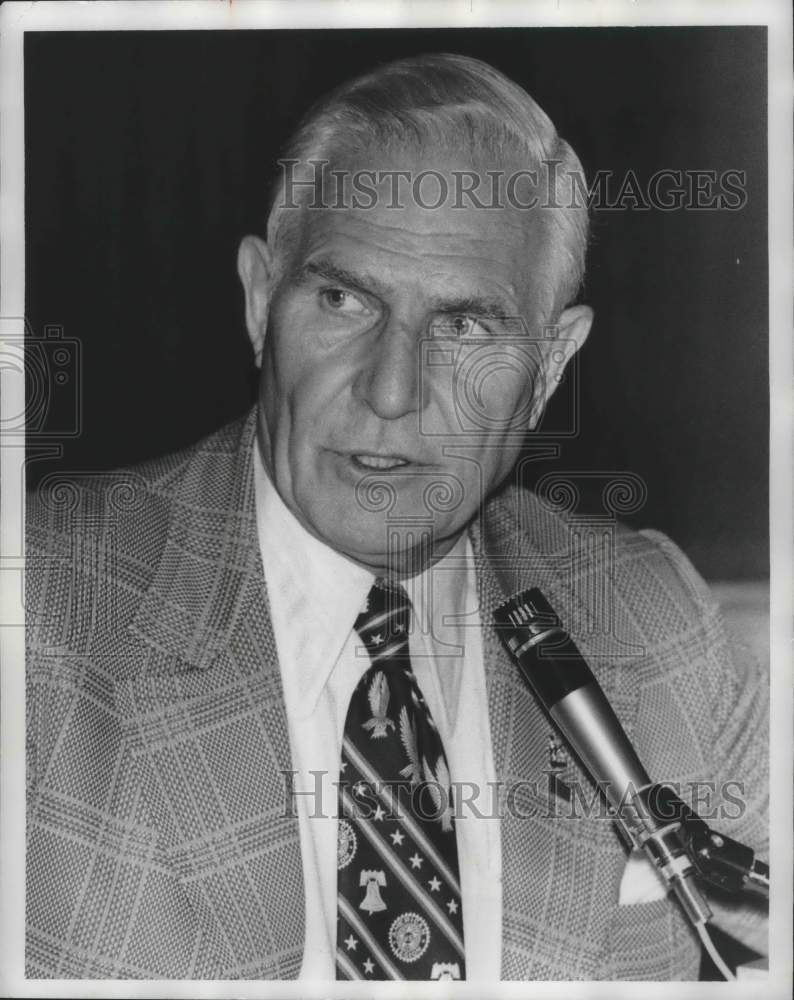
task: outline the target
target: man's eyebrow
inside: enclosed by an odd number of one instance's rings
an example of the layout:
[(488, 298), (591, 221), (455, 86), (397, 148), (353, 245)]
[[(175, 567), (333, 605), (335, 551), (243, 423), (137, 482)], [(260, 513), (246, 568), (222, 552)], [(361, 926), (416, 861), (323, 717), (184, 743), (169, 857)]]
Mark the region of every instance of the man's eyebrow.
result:
[(474, 293), (466, 296), (437, 299), (432, 301), (431, 308), (436, 312), (449, 315), (464, 314), (487, 318), (500, 319), (509, 317), (515, 313), (515, 308), (510, 308), (503, 299)]
[(326, 258), (319, 258), (308, 262), (302, 267), (298, 269), (296, 277), (299, 283), (303, 283), (311, 276), (316, 276), (330, 282), (334, 282), (366, 294), (384, 295), (387, 290), (386, 286), (373, 276), (365, 274), (357, 274)]
[[(371, 275), (355, 273), (325, 257), (309, 261), (296, 271), (296, 281), (302, 283), (315, 276), (365, 294), (373, 294), (384, 297), (389, 289), (383, 282)], [(478, 293), (471, 293), (466, 295), (442, 297), (431, 300), (430, 307), (433, 311), (446, 315), (465, 314), (486, 318), (507, 318), (515, 314), (515, 308), (501, 298)]]

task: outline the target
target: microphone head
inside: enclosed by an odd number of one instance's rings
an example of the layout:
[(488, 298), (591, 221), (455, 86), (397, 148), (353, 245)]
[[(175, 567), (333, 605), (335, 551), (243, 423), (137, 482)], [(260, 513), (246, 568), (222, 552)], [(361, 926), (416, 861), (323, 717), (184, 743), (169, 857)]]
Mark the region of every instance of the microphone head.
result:
[(494, 620), (500, 628), (529, 630), (532, 634), (538, 634), (550, 628), (560, 628), (560, 619), (555, 611), (537, 587), (532, 587), (514, 595), (494, 610)]
[(503, 640), (513, 654), (518, 655), (542, 641), (566, 634), (561, 627), (559, 617), (540, 591), (536, 588), (530, 588), (514, 595), (507, 601), (496, 608), (493, 613), (494, 623)]
[(515, 661), (524, 680), (545, 707), (549, 710), (567, 694), (596, 680), (567, 632), (561, 625), (559, 617), (538, 588), (530, 588), (515, 595), (494, 610), (493, 619), (496, 630)]

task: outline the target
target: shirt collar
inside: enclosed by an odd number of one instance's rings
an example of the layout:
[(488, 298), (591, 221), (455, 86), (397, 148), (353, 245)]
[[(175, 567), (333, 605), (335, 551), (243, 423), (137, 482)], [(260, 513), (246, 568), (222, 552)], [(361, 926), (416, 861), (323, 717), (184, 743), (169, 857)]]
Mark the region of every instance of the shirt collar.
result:
[(374, 574), (342, 556), (308, 532), (281, 500), (265, 469), (255, 441), (255, 482), (258, 531), (276, 643), (282, 664), (282, 679), (286, 701), (291, 708), (303, 716), (313, 711), (374, 580)]

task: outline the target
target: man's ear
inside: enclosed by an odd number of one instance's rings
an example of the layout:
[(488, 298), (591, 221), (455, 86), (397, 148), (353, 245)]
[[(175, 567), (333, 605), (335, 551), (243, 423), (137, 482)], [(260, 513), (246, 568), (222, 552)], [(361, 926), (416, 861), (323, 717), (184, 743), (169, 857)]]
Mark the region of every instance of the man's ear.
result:
[(244, 289), (246, 324), (253, 350), (257, 367), (261, 366), (262, 355), (267, 325), (268, 312), (271, 300), (274, 268), (270, 249), (262, 239), (252, 235), (248, 235), (242, 239), (238, 252), (237, 263), (238, 274)]
[(564, 370), (575, 354), (584, 343), (589, 333), (594, 317), (593, 309), (585, 305), (577, 305), (563, 311), (557, 321), (553, 335), (541, 343), (541, 352), (543, 368), (541, 384), (537, 388), (531, 410), (529, 426), (530, 430), (536, 427), (554, 391), (562, 380)]

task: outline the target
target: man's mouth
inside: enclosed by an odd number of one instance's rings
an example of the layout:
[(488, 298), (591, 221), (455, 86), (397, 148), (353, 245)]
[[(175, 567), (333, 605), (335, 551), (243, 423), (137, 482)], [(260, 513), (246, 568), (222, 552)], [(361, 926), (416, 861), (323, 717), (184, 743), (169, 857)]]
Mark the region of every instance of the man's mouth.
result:
[(354, 463), (363, 469), (371, 471), (387, 471), (410, 464), (409, 460), (400, 456), (390, 455), (376, 455), (364, 453), (356, 453), (351, 456)]

